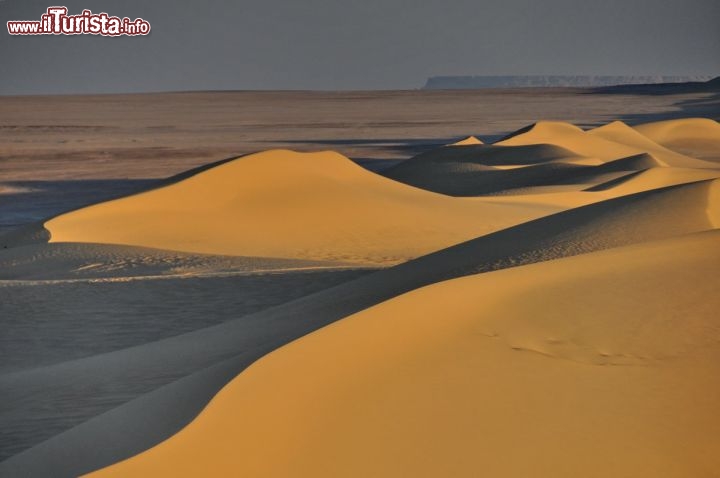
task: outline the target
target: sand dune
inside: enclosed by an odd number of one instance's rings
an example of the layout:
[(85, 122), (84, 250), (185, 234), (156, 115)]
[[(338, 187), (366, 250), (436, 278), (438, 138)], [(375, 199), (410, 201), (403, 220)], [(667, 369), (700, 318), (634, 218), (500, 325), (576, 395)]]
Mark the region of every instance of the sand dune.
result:
[(614, 196), (617, 196), (634, 193), (638, 191), (650, 190), (666, 186), (694, 182), (703, 180), (714, 179), (720, 177), (720, 170), (687, 169), (685, 168), (649, 168), (649, 169), (637, 171), (587, 189), (586, 191), (607, 191)]
[(533, 144), (513, 147), (490, 145), (465, 146), (456, 148), (439, 148), (419, 155), (383, 171), (382, 174), (394, 180), (425, 189), (455, 196), (473, 196), (491, 194), (514, 189), (538, 186), (556, 186), (580, 176), (591, 170), (586, 167), (590, 165), (604, 164), (599, 160), (583, 157), (561, 147), (544, 144)]
[[(501, 269), (636, 243), (716, 228), (718, 223), (717, 183), (708, 181), (654, 190), (604, 201), (543, 218), (479, 238), (389, 269), (380, 271), (297, 301), (217, 326), (150, 344), (0, 378), (0, 388), (5, 389), (5, 405), (22, 422), (29, 420), (36, 409), (55, 409), (61, 419), (65, 401), (90, 403), (89, 409), (98, 409), (100, 405), (124, 403), (106, 390), (107, 383), (143, 383), (143, 388), (134, 387), (136, 396), (183, 377), (203, 383), (222, 384), (216, 373), (226, 377), (231, 371), (221, 368), (220, 373), (210, 368), (235, 355), (237, 371), (277, 346), (345, 316), (418, 287), (464, 275)], [(156, 443), (152, 437), (163, 438), (185, 424), (217, 389), (209, 386), (205, 393), (188, 384), (186, 388), (168, 387), (169, 392), (158, 391), (148, 403), (143, 401), (146, 412), (138, 418), (136, 405), (130, 402), (115, 413), (99, 416), (87, 425), (7, 461), (4, 465), (9, 474), (36, 469), (68, 470), (67, 476), (88, 471), (126, 457)], [(102, 443), (108, 449), (100, 455), (86, 453), (87, 447)], [(119, 436), (113, 432), (117, 420), (122, 420), (124, 433)], [(163, 364), (149, 369), (147, 363)], [(174, 407), (179, 400), (184, 407)]]
[[(563, 159), (550, 159), (545, 162), (503, 169), (488, 165), (498, 157), (504, 159), (515, 156), (514, 148), (523, 149), (527, 147), (497, 147), (501, 154), (496, 154), (493, 150), (479, 151), (470, 157), (464, 156), (457, 158), (430, 155), (413, 158), (382, 173), (388, 177), (407, 184), (445, 194), (460, 196), (472, 196), (503, 193), (503, 195), (512, 194), (519, 200), (529, 202), (528, 195), (536, 191), (543, 193), (551, 193), (559, 191), (594, 191), (606, 189), (605, 185), (618, 183), (631, 172), (648, 170), (646, 176), (656, 180), (636, 181), (627, 187), (614, 190), (614, 196), (638, 192), (654, 188), (720, 177), (720, 168), (672, 168), (651, 154), (642, 153), (593, 165), (583, 164), (581, 160)], [(567, 204), (581, 205), (578, 201), (588, 204), (593, 199), (576, 197)], [(553, 146), (538, 145), (540, 151), (555, 151)], [(518, 151), (520, 158), (513, 161), (520, 161), (524, 152)], [(536, 151), (534, 145), (530, 151)]]
[(226, 386), (192, 424), (161, 445), (91, 476), (197, 476), (201, 474), (255, 476), (476, 476), (479, 471), (494, 476), (650, 476), (679, 477), (708, 475), (720, 466), (720, 450), (714, 438), (720, 427), (716, 406), (720, 393), (715, 378), (720, 371), (717, 316), (720, 257), (720, 233), (712, 232), (460, 279), (423, 288), (350, 317), (291, 344), (261, 359)]
[(540, 121), (514, 133), (509, 137), (494, 144), (505, 146), (516, 146), (536, 144), (549, 144), (565, 148), (580, 156), (595, 157), (607, 161), (634, 155), (642, 152), (635, 148), (596, 136), (589, 135), (579, 127), (568, 123), (548, 121)]
[(662, 145), (668, 145), (678, 141), (689, 140), (708, 140), (720, 142), (720, 123), (711, 119), (703, 118), (683, 118), (685, 119), (668, 120), (641, 124), (634, 127), (638, 132), (655, 142)]
[(392, 264), (558, 210), (454, 199), (402, 185), (367, 171), (337, 153), (297, 153), (289, 151), (272, 151), (243, 157), (202, 172), (170, 186), (67, 213), (45, 223), (53, 242), (88, 242), (131, 245), (190, 252), (299, 259), (342, 261), (369, 264)]
[(476, 137), (474, 136), (470, 136), (466, 138), (458, 141), (447, 146), (459, 146), (474, 145), (483, 144), (483, 142)]
[(651, 153), (658, 159), (671, 166), (682, 167), (711, 168), (716, 167), (713, 163), (686, 156), (670, 150), (658, 144), (634, 129), (618, 121), (587, 131), (567, 123), (542, 121), (516, 132), (512, 136), (497, 143), (499, 145), (513, 146), (533, 144), (550, 144), (562, 147), (584, 156), (598, 158), (604, 161), (610, 161), (642, 153)]
[(717, 469), (717, 374), (716, 273), (720, 264), (720, 169), (712, 162), (714, 121), (690, 120), (633, 127), (617, 121), (585, 132), (569, 123), (539, 122), (489, 146), (470, 138), (421, 154), (385, 171), (388, 178), (363, 170), (339, 154), (272, 151), (214, 163), (171, 178), (159, 189), (73, 211), (0, 239), (0, 301), (11, 320), (5, 319), (0, 376), (0, 447), (9, 459), (0, 463), (0, 476), (75, 476), (115, 464), (97, 476), (478, 476), (705, 476)]
[(463, 165), (468, 168), (473, 165), (493, 167), (500, 166), (524, 166), (556, 162), (570, 162), (584, 158), (573, 152), (561, 147), (545, 144), (532, 144), (513, 147), (507, 147), (495, 145), (467, 145), (463, 147), (453, 148), (442, 147), (422, 153), (397, 165), (392, 169), (400, 169), (416, 163), (455, 163), (455, 168), (459, 168)]
[(577, 178), (579, 172), (585, 170), (583, 166), (567, 163), (549, 163), (509, 169), (500, 169), (486, 166), (451, 163), (443, 164), (414, 164), (410, 166), (407, 162), (382, 172), (386, 176), (392, 179), (421, 188), (454, 196), (476, 196), (500, 193), (518, 189), (536, 186), (555, 186), (559, 183)]
[(638, 171), (653, 168), (669, 166), (649, 153), (641, 153), (636, 155), (607, 162), (602, 164), (602, 170), (607, 171)]
[(638, 125), (634, 127), (637, 131), (661, 145), (684, 154), (712, 161), (720, 161), (720, 124), (716, 121), (704, 118), (689, 118), (663, 121)]
[(615, 121), (606, 125), (587, 131), (587, 135), (592, 135), (604, 138), (614, 142), (636, 148), (640, 151), (651, 154), (664, 165), (676, 167), (693, 167), (697, 168), (710, 167), (714, 167), (713, 165), (703, 161), (677, 153), (658, 144), (624, 123), (619, 121)]
[[(417, 156), (384, 171), (385, 176), (413, 186), (455, 196), (473, 196), (503, 193), (522, 194), (531, 193), (533, 188), (543, 188), (542, 192), (572, 191), (596, 191), (608, 189), (606, 184), (613, 184), (625, 175), (620, 173), (655, 168), (678, 168), (693, 173), (675, 172), (656, 173), (666, 179), (650, 186), (657, 187), (715, 177), (718, 170), (717, 164), (680, 154), (659, 144), (622, 122), (616, 121), (588, 131), (567, 123), (557, 122), (540, 122), (523, 129), (492, 145), (473, 145), (449, 149), (440, 148)], [(635, 182), (640, 188), (623, 190), (624, 195), (648, 189)]]

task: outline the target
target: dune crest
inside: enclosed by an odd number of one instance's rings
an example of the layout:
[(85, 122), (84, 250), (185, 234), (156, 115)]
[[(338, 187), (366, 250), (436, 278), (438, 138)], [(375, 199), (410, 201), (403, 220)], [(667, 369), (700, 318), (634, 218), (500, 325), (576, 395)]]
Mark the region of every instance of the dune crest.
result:
[(679, 167), (712, 168), (717, 166), (712, 163), (680, 154), (661, 145), (618, 120), (591, 130), (585, 131), (569, 123), (555, 122), (541, 122), (523, 129), (494, 144), (512, 146), (546, 143), (563, 147), (583, 156), (599, 158), (606, 162), (643, 153), (650, 153), (669, 165)]
[(587, 131), (587, 135), (593, 135), (601, 137), (614, 142), (636, 148), (641, 151), (652, 154), (667, 165), (677, 167), (692, 167), (697, 168), (714, 167), (714, 165), (697, 159), (680, 154), (665, 147), (652, 140), (626, 124), (620, 121), (613, 122)]
[[(93, 476), (477, 476), (558, 478), (584, 476), (711, 476), (718, 468), (720, 329), (717, 317), (720, 258), (720, 166), (712, 162), (720, 152), (713, 135), (714, 122), (689, 120), (680, 123), (632, 128), (620, 120), (588, 130), (560, 121), (539, 121), (491, 145), (471, 137), (423, 153), (373, 173), (335, 152), (301, 153), (278, 149), (208, 164), (154, 184), (156, 189), (72, 211), (0, 239), (0, 291), (9, 316), (0, 386), (3, 394), (0, 476), (77, 476), (99, 469)], [(422, 142), (390, 141), (387, 151), (414, 151)], [(51, 340), (35, 341), (39, 329)]]
[(452, 198), (406, 186), (365, 170), (340, 154), (332, 152), (300, 153), (284, 150), (277, 150), (249, 155), (204, 171), (166, 187), (88, 207), (59, 216), (44, 223), (52, 242), (87, 242), (130, 245), (199, 253), (337, 261), (370, 264), (392, 264), (559, 210), (512, 204), (502, 204)]
[(720, 123), (710, 119), (700, 118), (681, 119), (662, 121), (638, 125), (634, 127), (638, 132), (667, 148), (677, 151), (683, 154), (709, 161), (720, 162)]
[(449, 146), (459, 146), (474, 145), (485, 144), (475, 136), (469, 136), (469, 137), (448, 145)]
[(684, 118), (679, 119), (654, 122), (637, 125), (633, 128), (644, 136), (661, 145), (670, 144), (679, 140), (711, 140), (720, 141), (720, 123), (711, 119), (703, 118)]
[(549, 193), (576, 191), (596, 192), (610, 189), (609, 185), (622, 184), (625, 173), (654, 168), (675, 168), (679, 171), (654, 174), (656, 182), (644, 183), (637, 181), (632, 182), (636, 189), (627, 188), (615, 189), (615, 193), (629, 194), (652, 188), (717, 177), (717, 164), (683, 155), (658, 144), (622, 122), (617, 121), (586, 131), (571, 124), (562, 122), (541, 121), (520, 130), (492, 145), (468, 146), (456, 149), (440, 148), (418, 155), (382, 172), (388, 177), (410, 185), (453, 196), (472, 196), (492, 194), (525, 194), (531, 191)]
[(673, 185), (685, 184), (695, 182), (715, 179), (720, 177), (720, 170), (711, 170), (676, 168), (649, 168), (630, 173), (615, 179), (596, 185), (585, 190), (586, 191), (606, 191), (613, 196), (617, 197), (642, 191), (647, 191)]
[[(700, 476), (720, 467), (720, 450), (713, 437), (720, 424), (716, 406), (720, 391), (714, 379), (720, 371), (717, 318), (720, 257), (720, 234), (715, 231), (448, 281), (422, 288), (354, 315), (292, 343), (264, 357), (226, 386), (191, 425), (155, 448), (88, 476), (195, 476), (199, 474), (257, 476), (475, 476), (478, 471), (498, 477), (656, 476), (661, 477)], [(690, 281), (693, 285), (692, 296), (676, 293)]]

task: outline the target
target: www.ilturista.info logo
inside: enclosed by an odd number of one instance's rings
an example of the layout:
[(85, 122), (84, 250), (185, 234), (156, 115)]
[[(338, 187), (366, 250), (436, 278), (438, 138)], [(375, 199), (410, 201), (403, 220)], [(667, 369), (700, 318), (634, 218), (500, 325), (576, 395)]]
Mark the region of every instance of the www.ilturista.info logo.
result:
[(70, 35), (87, 34), (107, 36), (119, 36), (123, 35), (132, 36), (149, 34), (151, 29), (150, 23), (141, 18), (133, 19), (110, 16), (106, 13), (93, 14), (90, 10), (84, 10), (80, 15), (68, 15), (66, 6), (48, 7), (47, 13), (43, 14), (40, 21), (7, 21), (8, 33), (14, 35)]

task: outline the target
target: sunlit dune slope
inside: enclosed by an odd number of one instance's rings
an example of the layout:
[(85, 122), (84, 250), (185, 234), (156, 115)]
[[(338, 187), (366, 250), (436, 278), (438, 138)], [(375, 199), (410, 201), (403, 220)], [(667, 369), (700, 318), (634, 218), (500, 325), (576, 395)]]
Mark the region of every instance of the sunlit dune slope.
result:
[(650, 123), (634, 126), (635, 130), (659, 144), (682, 153), (707, 160), (720, 161), (720, 123), (711, 119), (699, 118), (670, 120)]
[(406, 186), (365, 170), (341, 155), (332, 152), (306, 153), (277, 150), (246, 156), (204, 171), (170, 186), (74, 211), (49, 220), (44, 226), (50, 231), (52, 242), (88, 242), (133, 245), (191, 252), (300, 259), (332, 260), (377, 264), (395, 263), (534, 218), (557, 211), (557, 207), (542, 207), (452, 198)]
[(447, 146), (457, 146), (474, 145), (483, 144), (483, 142), (476, 137), (474, 136), (470, 136), (466, 138), (456, 142), (449, 145)]
[(720, 123), (711, 119), (703, 118), (688, 118), (653, 122), (634, 126), (634, 129), (644, 136), (661, 145), (667, 145), (679, 140), (711, 140), (720, 142)]
[(634, 155), (640, 152), (635, 148), (614, 142), (598, 136), (589, 136), (580, 128), (569, 123), (550, 121), (541, 121), (517, 131), (507, 138), (494, 144), (504, 146), (517, 146), (535, 144), (549, 144), (565, 148), (578, 155), (596, 157), (603, 160), (611, 160)]
[(645, 152), (651, 153), (657, 158), (670, 166), (683, 167), (716, 167), (713, 163), (690, 157), (672, 151), (658, 144), (648, 137), (641, 134), (636, 130), (618, 121), (587, 131), (567, 123), (542, 121), (516, 132), (506, 139), (499, 141), (497, 145), (513, 146), (533, 144), (550, 144), (562, 147), (572, 151), (579, 155), (598, 158), (604, 161), (609, 161)]
[[(506, 201), (510, 199), (526, 204), (531, 200), (539, 204), (583, 206), (583, 200), (595, 203), (517, 225), (354, 280), (300, 300), (214, 327), (155, 343), (18, 374), (2, 382), (11, 391), (4, 401), (29, 416), (39, 408), (48, 410), (73, 400), (99, 405), (113, 397), (102, 385), (108, 381), (165, 384), (167, 375), (202, 377), (191, 385), (183, 379), (181, 388), (158, 389), (149, 403), (141, 398), (118, 408), (116, 414), (104, 415), (0, 465), (0, 470), (12, 470), (11, 477), (26, 469), (71, 470), (67, 475), (74, 475), (104, 466), (154, 445), (187, 423), (217, 390), (251, 361), (288, 341), (341, 318), (418, 287), (468, 274), (491, 271), (523, 265), (717, 228), (720, 222), (720, 182), (710, 180), (657, 188), (678, 180), (674, 172), (682, 172), (680, 168), (658, 167), (644, 172), (660, 171), (670, 176), (651, 181), (641, 178), (630, 190), (648, 188), (652, 190), (630, 194), (612, 185), (601, 191), (486, 198), (482, 201)], [(232, 356), (237, 358), (236, 368), (225, 369), (218, 378), (213, 371), (216, 364)], [(630, 166), (653, 165), (652, 154), (626, 159)], [(544, 268), (533, 275), (537, 287), (544, 287)], [(94, 447), (106, 451), (88, 456), (85, 451)], [(441, 299), (449, 304), (457, 300), (448, 294)], [(450, 320), (454, 314), (451, 308), (441, 319)], [(548, 305), (534, 304), (537, 309), (556, 303), (550, 296)], [(495, 289), (490, 281), (485, 287), (491, 294)], [(519, 294), (514, 300), (524, 302), (524, 294)], [(567, 303), (577, 302), (572, 296), (566, 296)], [(614, 264), (622, 271), (622, 261)], [(673, 252), (682, 255), (682, 247)], [(115, 428), (120, 419), (124, 426)]]
[(626, 174), (618, 178), (597, 185), (585, 190), (588, 191), (605, 191), (614, 196), (620, 196), (634, 193), (640, 191), (650, 190), (667, 186), (712, 179), (720, 177), (720, 169), (713, 170), (707, 169), (664, 168), (649, 168)]
[[(474, 261), (484, 263), (474, 270), (480, 271), (549, 260), (647, 241), (710, 230), (720, 227), (720, 180), (711, 180), (654, 189), (599, 202), (527, 223), (477, 239), (472, 255)], [(594, 194), (613, 193), (609, 190)]]
[(587, 135), (600, 137), (621, 144), (635, 148), (640, 151), (651, 154), (664, 165), (675, 167), (715, 167), (713, 165), (697, 159), (680, 154), (658, 144), (621, 121), (614, 121), (614, 122), (592, 129), (586, 132)]
[(422, 288), (356, 314), (294, 342), (262, 358), (223, 389), (196, 420), (178, 434), (149, 451), (91, 476), (250, 476), (259, 477), (386, 476), (603, 477), (607, 476), (662, 477), (711, 476), (720, 466), (720, 416), (716, 411), (720, 393), (720, 325), (718, 316), (720, 276), (720, 233), (713, 231), (457, 279)]

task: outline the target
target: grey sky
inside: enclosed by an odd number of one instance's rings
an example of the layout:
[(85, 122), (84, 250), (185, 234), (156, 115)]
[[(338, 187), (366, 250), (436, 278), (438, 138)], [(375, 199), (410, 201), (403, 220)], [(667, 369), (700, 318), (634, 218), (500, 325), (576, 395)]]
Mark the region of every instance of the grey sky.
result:
[(384, 89), (420, 87), (429, 75), (553, 74), (643, 74), (720, 75), (720, 0), (367, 0), (115, 0), (71, 0), (56, 3), (67, 6), (72, 15), (84, 9), (132, 18), (141, 17), (152, 23), (152, 35), (143, 38), (80, 36), (9, 36), (4, 24), (9, 20), (38, 20), (48, 6), (57, 4), (31, 0), (0, 0), (0, 18), (3, 30), (0, 45), (0, 94), (150, 91), (200, 89)]

